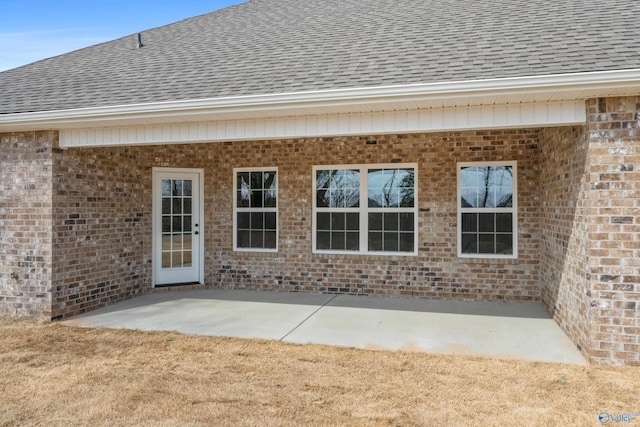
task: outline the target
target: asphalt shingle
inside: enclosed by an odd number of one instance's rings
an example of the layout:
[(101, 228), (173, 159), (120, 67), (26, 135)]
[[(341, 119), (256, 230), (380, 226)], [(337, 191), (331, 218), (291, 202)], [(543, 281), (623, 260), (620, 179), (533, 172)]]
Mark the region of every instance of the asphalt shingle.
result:
[(640, 0), (322, 0), (251, 0), (245, 3), (142, 32), (144, 48), (135, 50), (135, 35), (104, 43), (0, 73), (0, 113), (55, 110), (85, 107), (328, 89), (483, 79), (640, 68)]

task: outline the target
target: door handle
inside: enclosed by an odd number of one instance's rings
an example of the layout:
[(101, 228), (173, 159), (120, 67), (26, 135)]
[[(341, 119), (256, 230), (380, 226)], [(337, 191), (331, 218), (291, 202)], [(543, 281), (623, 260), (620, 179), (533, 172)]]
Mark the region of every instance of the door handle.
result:
[(200, 233), (196, 230), (195, 232), (194, 230), (194, 234), (197, 235)]

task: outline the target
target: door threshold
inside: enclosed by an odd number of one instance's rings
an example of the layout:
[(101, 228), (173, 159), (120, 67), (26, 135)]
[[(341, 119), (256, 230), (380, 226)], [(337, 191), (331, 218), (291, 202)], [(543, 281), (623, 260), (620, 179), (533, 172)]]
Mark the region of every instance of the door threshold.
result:
[(174, 283), (168, 284), (155, 285), (154, 288), (160, 288), (179, 287), (186, 286), (199, 285), (203, 285), (203, 284), (197, 281), (193, 281), (195, 282)]

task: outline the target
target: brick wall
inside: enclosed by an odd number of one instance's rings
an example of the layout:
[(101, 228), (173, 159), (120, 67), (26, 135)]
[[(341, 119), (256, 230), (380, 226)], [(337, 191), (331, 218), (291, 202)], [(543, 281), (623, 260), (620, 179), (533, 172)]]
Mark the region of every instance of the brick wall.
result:
[(51, 318), (51, 276), (52, 258), (51, 177), (52, 151), (57, 144), (57, 133), (53, 132), (0, 133), (0, 314), (16, 315), (47, 318)]
[(589, 262), (591, 343), (589, 353), (593, 361), (599, 364), (613, 364), (640, 365), (640, 96), (632, 97), (597, 99), (589, 100), (587, 104), (589, 149), (587, 157), (589, 218), (588, 231), (589, 240), (588, 255)]
[(149, 286), (150, 240), (151, 231), (149, 206), (151, 202), (150, 191), (147, 184), (149, 169), (135, 153), (139, 150), (105, 148), (100, 150), (62, 150), (54, 154), (53, 189), (54, 213), (54, 279), (53, 318), (59, 318), (75, 315), (133, 295)]
[[(151, 279), (151, 167), (205, 168), (205, 284), (217, 287), (421, 296), (425, 297), (531, 301), (540, 299), (538, 264), (539, 238), (538, 214), (538, 130), (510, 130), (351, 138), (334, 138), (282, 141), (258, 141), (148, 147), (67, 149), (55, 155), (55, 268), (56, 298), (54, 302), (54, 316), (69, 316), (107, 304), (149, 288)], [(311, 245), (312, 166), (319, 164), (350, 164), (359, 163), (417, 162), (419, 172), (419, 253), (418, 257), (345, 255), (313, 255)], [(519, 260), (463, 260), (456, 257), (456, 161), (517, 160), (519, 169)], [(275, 254), (232, 252), (233, 167), (277, 166), (279, 170), (280, 251)]]
[(543, 160), (540, 177), (541, 199), (541, 249), (540, 258), (542, 301), (559, 325), (577, 345), (587, 357), (590, 344), (589, 305), (588, 232), (588, 194), (589, 184), (586, 172), (588, 146), (584, 126), (574, 127), (546, 128), (541, 133), (541, 156)]
[[(540, 300), (538, 265), (539, 246), (538, 203), (538, 130), (506, 130), (502, 131), (476, 131), (414, 135), (313, 139), (296, 141), (244, 142), (227, 143), (217, 151), (215, 167), (211, 170), (215, 176), (216, 206), (214, 225), (217, 235), (216, 248), (208, 254), (212, 257), (212, 282), (217, 286), (243, 288), (274, 289), (365, 294), (369, 293), (428, 297), (494, 300)], [(419, 255), (415, 257), (312, 254), (312, 166), (322, 164), (387, 163), (392, 162), (418, 163), (419, 237)], [(456, 254), (456, 161), (492, 161), (497, 160), (517, 160), (519, 171), (519, 260), (479, 260), (459, 259)], [(258, 254), (236, 253), (232, 252), (232, 168), (252, 166), (277, 166), (279, 170), (280, 251), (276, 254)]]

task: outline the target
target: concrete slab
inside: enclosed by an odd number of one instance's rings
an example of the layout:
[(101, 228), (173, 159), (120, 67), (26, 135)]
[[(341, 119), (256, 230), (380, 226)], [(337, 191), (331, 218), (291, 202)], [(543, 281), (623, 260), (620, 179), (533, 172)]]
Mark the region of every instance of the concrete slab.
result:
[(577, 364), (585, 364), (583, 357), (551, 318), (542, 305), (537, 303), (468, 302), (384, 297), (224, 290), (203, 290), (170, 292), (144, 295), (65, 321), (74, 325), (149, 330), (173, 330), (186, 333), (219, 336), (274, 339), (298, 343), (314, 343), (376, 349), (404, 350), (460, 354), (472, 354)]
[(369, 348), (379, 348), (444, 353), (484, 355), (542, 361), (556, 361), (575, 364), (585, 364), (584, 359), (574, 345), (550, 317), (540, 303), (525, 303), (442, 301), (375, 297), (339, 296), (286, 337), (285, 341), (301, 343), (308, 342)]
[(82, 326), (96, 326), (145, 330), (171, 330), (186, 333), (217, 336), (232, 336), (246, 338), (281, 339), (303, 322), (321, 306), (332, 299), (333, 295), (311, 294), (294, 294), (290, 296), (279, 293), (236, 291), (238, 292), (204, 290), (200, 291), (174, 292), (143, 295), (72, 319), (67, 322)]

